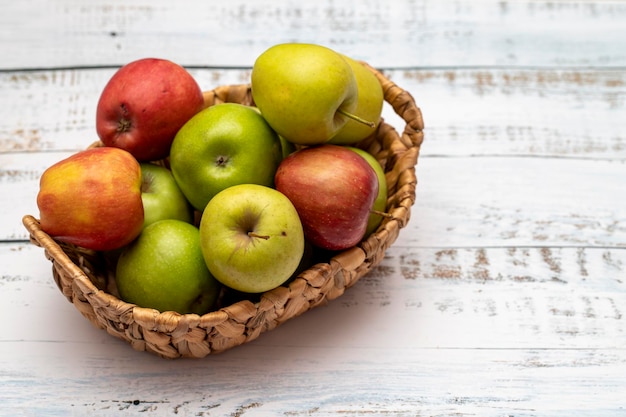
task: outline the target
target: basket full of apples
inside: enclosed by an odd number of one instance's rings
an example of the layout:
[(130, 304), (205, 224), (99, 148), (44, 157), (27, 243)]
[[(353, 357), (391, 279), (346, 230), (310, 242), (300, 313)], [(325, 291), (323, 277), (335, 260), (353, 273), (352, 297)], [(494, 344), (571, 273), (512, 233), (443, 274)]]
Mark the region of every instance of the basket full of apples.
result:
[[(323, 46), (311, 44), (277, 44), (256, 57), (248, 84), (220, 86), (205, 92), (187, 70), (172, 61), (154, 58), (139, 59), (122, 66), (104, 86), (97, 107), (95, 128), (99, 141), (47, 168), (41, 176), (37, 200), (39, 219), (29, 214), (22, 219), (33, 243), (43, 248), (53, 265), (53, 276), (62, 293), (92, 324), (129, 343), (133, 348), (167, 358), (204, 357), (250, 341), (290, 319), (339, 296), (377, 265), (409, 220), (417, 183), (415, 169), (423, 136), (422, 115), (412, 96), (373, 67)], [(400, 133), (382, 119), (383, 105), (390, 105), (405, 127)]]

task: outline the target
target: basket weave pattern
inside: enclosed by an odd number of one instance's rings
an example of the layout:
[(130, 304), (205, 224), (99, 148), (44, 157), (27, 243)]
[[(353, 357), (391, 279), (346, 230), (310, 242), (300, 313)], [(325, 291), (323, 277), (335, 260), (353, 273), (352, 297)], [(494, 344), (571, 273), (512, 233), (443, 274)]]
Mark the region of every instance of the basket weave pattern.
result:
[[(356, 246), (336, 254), (326, 262), (318, 263), (301, 273), (289, 283), (262, 294), (258, 301), (242, 300), (203, 315), (163, 312), (126, 303), (115, 296), (114, 267), (102, 254), (56, 241), (41, 230), (38, 220), (30, 215), (24, 216), (23, 222), (30, 234), (31, 242), (43, 248), (46, 256), (52, 262), (53, 277), (64, 296), (94, 325), (127, 342), (136, 350), (146, 351), (168, 359), (183, 357), (201, 358), (256, 339), (261, 333), (271, 330), (288, 320), (340, 296), (360, 278), (381, 262), (386, 251), (409, 220), (417, 183), (415, 169), (423, 136), (423, 122), (421, 112), (410, 94), (385, 77), (382, 73), (365, 64), (377, 77), (383, 88), (385, 100), (406, 123), (401, 134), (382, 120), (377, 132), (356, 145), (371, 153), (384, 166), (388, 188), (387, 212), (390, 216), (384, 219), (378, 230)], [(254, 105), (249, 85), (232, 85), (219, 87), (204, 94), (207, 106), (225, 102), (234, 102), (249, 105)]]

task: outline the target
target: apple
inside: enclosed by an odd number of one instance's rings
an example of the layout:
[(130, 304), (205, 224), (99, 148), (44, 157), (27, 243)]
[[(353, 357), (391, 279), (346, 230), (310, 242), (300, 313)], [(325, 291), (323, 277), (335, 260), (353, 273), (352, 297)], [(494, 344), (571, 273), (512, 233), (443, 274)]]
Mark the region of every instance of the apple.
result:
[(235, 103), (223, 103), (206, 108), (191, 118), (177, 133), (171, 147), (170, 158), (170, 165), (174, 178), (186, 197), (197, 210), (202, 211), (211, 198), (223, 189), (237, 184), (250, 183), (268, 186), (273, 186), (274, 174), (282, 158), (281, 142), (278, 136), (267, 123), (260, 113), (250, 107)]
[(141, 196), (141, 174), (140, 165), (130, 153), (117, 148), (99, 147), (81, 151), (48, 167), (41, 176), (37, 202), (40, 213), (40, 223), (42, 230), (57, 240), (90, 249), (103, 251), (120, 248), (135, 239), (142, 229), (144, 220), (143, 206)]
[[(312, 145), (325, 143), (339, 131), (350, 117), (356, 117), (352, 113), (357, 107), (358, 84), (351, 67), (340, 54), (329, 48), (320, 45), (301, 43), (281, 43), (273, 46), (261, 53), (255, 60), (251, 74), (251, 89), (254, 102), (272, 128), (280, 135), (292, 143), (303, 145)], [(360, 121), (372, 125), (367, 121)]]
[(358, 97), (357, 106), (353, 114), (363, 119), (373, 121), (373, 125), (365, 124), (349, 118), (345, 125), (330, 139), (328, 143), (345, 145), (353, 144), (365, 138), (374, 133), (381, 119), (384, 97), (382, 86), (372, 71), (366, 68), (362, 63), (344, 55), (343, 57), (351, 67), (356, 78), (358, 90)]
[[(279, 135), (279, 138), (281, 146), (282, 154), (282, 158), (286, 157), (287, 156), (291, 153), (295, 151), (296, 149), (295, 145), (291, 142), (290, 142), (283, 137)], [(261, 115), (261, 113), (257, 106), (253, 106), (249, 106), (256, 111)]]
[(281, 145), (282, 154), (282, 158), (281, 161), (283, 159), (292, 153), (296, 150), (296, 146), (291, 142), (287, 141), (284, 137), (280, 136), (279, 137)]
[(185, 68), (169, 60), (154, 58), (144, 58), (129, 63), (120, 68), (110, 79), (101, 93), (96, 110), (96, 131), (101, 141), (106, 145), (125, 149), (140, 161), (152, 161), (162, 159), (168, 155), (172, 140), (180, 127), (204, 106), (203, 94), (197, 82)]
[(351, 150), (339, 145), (325, 144), (301, 149), (293, 153), (282, 161), (277, 170), (275, 177), (275, 188), (286, 195), (294, 205), (302, 222), (306, 239), (316, 246), (328, 250), (342, 250), (356, 245), (363, 237), (367, 229), (368, 219), (378, 192), (378, 179), (376, 173), (366, 160)]
[(141, 194), (144, 210), (144, 228), (149, 225), (159, 220), (170, 219), (175, 219), (191, 223), (193, 220), (193, 214), (192, 209), (186, 198), (178, 186), (170, 170), (163, 166), (153, 164), (146, 162), (140, 163), (142, 178)]
[(199, 230), (193, 225), (176, 219), (166, 219), (148, 225), (142, 232), (139, 237), (122, 251), (117, 263), (115, 280), (121, 299), (132, 304), (161, 311), (173, 311), (183, 314), (190, 313), (203, 314), (209, 311), (216, 302), (221, 286), (212, 276), (206, 266), (200, 248)]
[(384, 214), (386, 212), (387, 196), (387, 192), (388, 190), (385, 173), (381, 165), (372, 154), (362, 149), (349, 146), (345, 147), (355, 152), (366, 160), (374, 170), (376, 173), (378, 181), (378, 193), (375, 199), (372, 210), (369, 217), (366, 231), (364, 237), (368, 236), (376, 230), (383, 220)]
[(241, 184), (226, 188), (211, 199), (203, 212), (200, 223), (200, 244), (208, 268), (216, 279), (229, 288), (246, 293), (259, 293), (275, 288), (289, 279), (299, 266), (304, 253), (305, 245), (303, 230), (297, 211), (287, 197), (270, 187), (254, 184)]

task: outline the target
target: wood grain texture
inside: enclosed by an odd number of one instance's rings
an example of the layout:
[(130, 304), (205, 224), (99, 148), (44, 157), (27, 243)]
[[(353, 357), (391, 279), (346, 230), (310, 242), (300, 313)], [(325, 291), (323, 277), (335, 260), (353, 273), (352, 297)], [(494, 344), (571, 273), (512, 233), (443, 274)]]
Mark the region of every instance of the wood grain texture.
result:
[[(380, 266), (342, 296), (319, 311), (313, 310), (254, 343), (308, 348), (333, 346), (345, 337), (342, 346), (386, 350), (418, 348), (476, 349), (535, 348), (605, 348), (618, 349), (626, 347), (626, 325), (623, 319), (626, 302), (626, 254), (624, 250), (612, 248), (511, 247), (507, 248), (412, 248), (393, 246)], [(92, 332), (75, 331), (91, 326), (60, 293), (51, 278), (50, 263), (43, 257), (43, 251), (31, 244), (0, 244), (0, 260), (5, 267), (1, 281), (3, 298), (2, 317), (9, 317), (12, 310), (20, 309), (23, 323), (39, 320), (38, 333), (31, 333), (32, 327), (16, 327), (0, 335), (0, 341), (21, 340), (31, 342), (42, 340), (53, 342), (93, 343)]]
[(439, 2), (424, 0), (341, 2), (326, 0), (314, 3), (232, 0), (226, 5), (218, 0), (179, 3), (163, 0), (126, 2), (114, 0), (48, 2), (44, 0), (5, 4), (0, 22), (0, 42), (10, 60), (0, 60), (1, 68), (38, 68), (104, 65), (119, 65), (142, 56), (162, 56), (186, 65), (215, 66), (250, 66), (257, 55), (272, 44), (292, 41), (313, 42), (344, 50), (377, 66), (401, 67), (460, 66), (598, 66), (618, 67), (626, 65), (626, 28), (623, 24), (626, 13), (626, 3), (622, 1), (469, 1)]
[[(626, 158), (626, 118), (620, 117), (626, 109), (626, 72), (617, 70), (550, 70), (488, 69), (457, 69), (389, 70), (385, 72), (394, 82), (412, 93), (425, 116), (430, 140), (425, 144), (423, 152), (434, 155), (519, 155), (622, 159)], [(0, 105), (5, 115), (0, 122), (0, 152), (66, 150), (80, 150), (95, 139), (95, 110), (100, 93), (117, 68), (87, 70), (0, 71), (0, 88), (7, 93), (0, 96)], [(190, 69), (203, 90), (209, 90), (221, 85), (249, 83), (250, 70)], [(385, 118), (398, 129), (402, 126), (389, 106), (385, 106)]]
[(49, 277), (41, 274), (47, 261), (36, 257), (38, 249), (28, 246), (0, 245), (0, 261), (19, 258), (0, 282), (4, 298), (12, 302), (0, 305), (3, 318), (16, 310), (22, 311), (21, 322), (38, 321), (37, 332), (16, 322), (9, 338), (5, 329), (0, 340), (0, 367), (3, 379), (2, 395), (11, 399), (12, 412), (28, 411), (34, 415), (53, 415), (69, 410), (78, 415), (134, 415), (140, 411), (150, 415), (241, 415), (245, 411), (253, 415), (455, 415), (460, 409), (464, 414), (532, 416), (541, 410), (541, 415), (619, 415), (623, 402), (621, 389), (626, 381), (625, 323), (622, 318), (626, 297), (624, 277), (625, 254), (623, 250), (570, 248), (521, 248), (409, 249), (393, 246), (383, 264), (339, 299), (283, 325), (254, 342), (205, 360), (167, 361), (138, 352), (89, 325), (58, 292)]
[[(626, 1), (531, 0), (434, 2), (429, 0), (313, 2), (274, 1), (119, 1), (35, 0), (5, 3), (0, 18), (0, 278), (0, 416), (366, 416), (609, 417), (626, 415), (626, 210), (623, 205), (626, 179)], [(269, 45), (287, 40), (323, 43), (375, 65), (415, 97), (427, 124), (417, 169), (417, 198), (410, 221), (379, 266), (339, 298), (290, 321), (248, 344), (202, 360), (167, 361), (133, 349), (87, 322), (57, 289), (42, 250), (29, 244), (20, 217), (38, 212), (35, 201), (40, 174), (50, 165), (95, 141), (95, 105), (105, 83), (121, 64), (149, 55), (168, 58), (187, 66), (203, 89), (248, 82), (253, 59)], [(401, 127), (389, 107), (384, 110), (386, 122)]]
[[(42, 361), (31, 344), (24, 343), (16, 357), (42, 367), (47, 372), (35, 374), (12, 369), (4, 390), (12, 396), (11, 412), (26, 415), (62, 415), (69, 411), (77, 415), (120, 416), (134, 415), (267, 416), (273, 415), (302, 416), (352, 415), (439, 416), (476, 415), (483, 416), (572, 416), (623, 416), (622, 386), (625, 363), (623, 352), (616, 350), (554, 350), (528, 349), (475, 350), (421, 349), (397, 350), (394, 359), (367, 349), (354, 350), (337, 347), (325, 349), (303, 349), (281, 346), (276, 347), (248, 346), (205, 363), (155, 363), (123, 355), (117, 346), (106, 346), (111, 354), (117, 354), (113, 361), (105, 362), (93, 354), (93, 345), (69, 345), (78, 351), (90, 349), (80, 360), (68, 362), (64, 345), (52, 345), (47, 357), (54, 363)], [(258, 365), (249, 367), (249, 348), (255, 349)], [(43, 387), (37, 397), (19, 387)], [(76, 366), (77, 371), (68, 372), (61, 364)], [(312, 356), (324, 355), (324, 361), (310, 361)], [(54, 395), (62, 383), (64, 395)], [(343, 357), (353, 358), (349, 363), (336, 359)]]

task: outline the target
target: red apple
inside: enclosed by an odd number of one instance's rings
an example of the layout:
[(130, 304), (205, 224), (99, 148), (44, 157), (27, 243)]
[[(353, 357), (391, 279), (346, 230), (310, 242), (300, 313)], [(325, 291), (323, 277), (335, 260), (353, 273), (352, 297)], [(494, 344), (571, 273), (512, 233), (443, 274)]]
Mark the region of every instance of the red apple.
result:
[(168, 60), (153, 58), (144, 58), (127, 64), (118, 70), (104, 87), (97, 105), (96, 116), (96, 131), (102, 142), (106, 145), (120, 148), (128, 151), (140, 161), (158, 160), (167, 157), (174, 136), (183, 124), (204, 107), (202, 91), (196, 81), (188, 71), (181, 66)]
[(371, 209), (378, 193), (378, 177), (367, 161), (353, 151), (338, 145), (325, 144), (301, 149), (291, 154), (280, 163), (275, 176), (275, 188), (289, 198), (297, 210), (304, 228), (305, 238), (315, 246), (330, 250), (342, 250), (356, 245), (365, 234)]
[(40, 211), (41, 229), (57, 240), (96, 250), (111, 250), (119, 248), (129, 243), (137, 237), (142, 230), (144, 218), (141, 192), (142, 180), (140, 165), (131, 154), (121, 149), (109, 147), (101, 147), (82, 151), (56, 163), (45, 170), (40, 179), (40, 189), (36, 200)]

